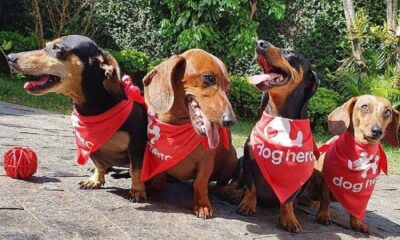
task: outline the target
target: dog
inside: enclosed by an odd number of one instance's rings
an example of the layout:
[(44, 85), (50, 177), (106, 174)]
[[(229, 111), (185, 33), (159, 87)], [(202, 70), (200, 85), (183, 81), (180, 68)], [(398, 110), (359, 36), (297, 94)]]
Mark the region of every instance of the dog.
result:
[[(109, 54), (97, 46), (95, 42), (85, 36), (75, 35), (69, 35), (54, 40), (46, 44), (46, 47), (40, 50), (11, 54), (7, 56), (8, 61), (11, 68), (24, 74), (28, 80), (23, 87), (30, 94), (39, 96), (51, 92), (61, 94), (71, 99), (74, 111), (71, 118), (78, 147), (78, 160), (81, 164), (85, 163), (90, 154), (95, 166), (94, 173), (90, 178), (79, 183), (82, 189), (93, 189), (100, 188), (105, 182), (105, 172), (113, 166), (125, 166), (130, 165), (130, 174), (132, 178), (132, 185), (129, 194), (130, 201), (141, 201), (146, 199), (145, 185), (140, 181), (141, 168), (147, 139), (147, 111), (138, 94), (132, 101), (128, 101), (127, 89), (132, 89), (136, 95), (138, 91), (130, 86), (126, 88), (121, 80), (119, 67), (117, 61)], [(87, 119), (89, 125), (93, 124), (92, 120), (98, 117), (102, 118), (100, 122), (101, 130), (89, 127), (85, 130), (94, 135), (90, 141), (83, 136), (79, 130), (80, 125)], [(95, 149), (94, 144), (95, 139), (102, 139), (103, 143)], [(108, 120), (120, 126), (113, 130), (112, 125), (107, 126)]]
[(235, 124), (236, 118), (227, 96), (230, 85), (230, 81), (226, 67), (218, 58), (201, 49), (191, 49), (179, 55), (174, 55), (156, 67), (145, 76), (143, 80), (145, 100), (149, 108), (149, 144), (145, 156), (142, 177), (143, 181), (149, 180), (147, 186), (149, 198), (160, 199), (166, 184), (167, 174), (179, 179), (187, 180), (193, 179), (194, 198), (193, 205), (193, 213), (200, 218), (211, 218), (213, 214), (213, 209), (208, 196), (208, 184), (210, 180), (215, 180), (220, 185), (227, 184), (237, 167), (237, 158), (235, 149), (232, 145), (230, 133), (228, 129)]
[(328, 117), (328, 126), (331, 133), (337, 136), (321, 147), (321, 152), (327, 152), (324, 159), (320, 160), (315, 166), (313, 175), (302, 194), (308, 199), (320, 202), (316, 221), (326, 225), (331, 223), (329, 209), (331, 201), (338, 201), (350, 214), (350, 224), (353, 229), (360, 232), (371, 234), (367, 226), (363, 221), (367, 204), (375, 185), (376, 179), (382, 171), (387, 172), (386, 156), (380, 142), (384, 140), (394, 147), (399, 147), (398, 135), (400, 113), (391, 106), (387, 99), (370, 95), (365, 95), (357, 97), (353, 97), (341, 106), (335, 109)]
[[(318, 157), (318, 152), (312, 137), (309, 120), (307, 118), (306, 108), (308, 100), (313, 96), (317, 89), (319, 84), (317, 76), (310, 66), (309, 62), (292, 49), (277, 48), (267, 41), (259, 40), (256, 44), (257, 61), (265, 73), (251, 77), (250, 82), (263, 92), (261, 107), (258, 121), (244, 147), (244, 155), (241, 159), (243, 171), (237, 182), (236, 186), (243, 186), (244, 193), (237, 210), (241, 215), (252, 215), (256, 213), (257, 199), (267, 203), (276, 204), (280, 201), (280, 225), (288, 231), (298, 233), (301, 229), (294, 213), (293, 201), (303, 185), (312, 174), (313, 163)], [(292, 164), (292, 166), (285, 167), (285, 165)]]

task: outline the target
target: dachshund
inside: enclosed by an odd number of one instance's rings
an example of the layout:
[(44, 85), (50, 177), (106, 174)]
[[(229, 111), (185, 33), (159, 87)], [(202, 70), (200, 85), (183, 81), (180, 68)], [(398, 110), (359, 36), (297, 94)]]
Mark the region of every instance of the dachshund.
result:
[[(69, 35), (54, 40), (46, 44), (45, 48), (40, 50), (11, 54), (7, 56), (8, 61), (11, 68), (24, 74), (28, 80), (23, 87), (30, 94), (39, 96), (50, 92), (61, 94), (71, 99), (75, 115), (71, 117), (73, 124), (77, 114), (85, 118), (92, 119), (98, 116), (102, 116), (119, 104), (128, 98), (121, 80), (119, 66), (116, 60), (108, 53), (99, 48), (94, 41), (84, 36), (76, 35)], [(143, 104), (136, 101), (131, 105), (127, 105), (125, 111), (125, 118), (119, 121), (120, 127), (111, 132), (107, 140), (95, 151), (89, 152), (95, 166), (94, 174), (90, 178), (79, 183), (82, 189), (96, 189), (105, 184), (105, 172), (113, 166), (125, 166), (130, 165), (130, 174), (132, 178), (132, 185), (129, 194), (130, 201), (141, 201), (146, 199), (145, 185), (140, 181), (141, 168), (147, 139), (147, 111)], [(99, 134), (98, 137), (103, 138), (102, 131), (95, 132), (89, 130), (91, 134)], [(121, 114), (113, 114), (105, 118), (121, 117)], [(78, 139), (84, 142), (77, 134), (75, 128), (75, 134)], [(89, 148), (94, 143), (85, 143)]]
[(384, 140), (394, 147), (399, 147), (398, 136), (400, 113), (392, 107), (387, 99), (370, 95), (354, 97), (336, 109), (328, 115), (328, 125), (330, 132), (336, 136), (319, 149), (326, 152), (324, 159), (315, 164), (315, 169), (312, 177), (302, 193), (303, 198), (320, 202), (316, 222), (327, 225), (331, 223), (329, 208), (331, 201), (338, 201), (350, 214), (350, 224), (353, 229), (368, 234), (372, 234), (363, 220), (367, 204), (375, 185), (376, 179), (382, 171), (387, 172), (386, 156), (380, 142)]
[(312, 136), (310, 126), (306, 111), (308, 101), (315, 93), (319, 84), (317, 76), (310, 66), (309, 62), (292, 49), (277, 48), (267, 41), (259, 40), (256, 44), (257, 61), (265, 73), (251, 77), (250, 82), (263, 92), (261, 107), (258, 121), (244, 147), (244, 155), (241, 159), (242, 172), (235, 185), (243, 188), (244, 193), (237, 210), (241, 215), (255, 215), (258, 199), (269, 205), (277, 205), (280, 201), (280, 217), (279, 222), (281, 226), (288, 231), (297, 233), (302, 229), (296, 218), (293, 207), (293, 203), (302, 186), (312, 174), (313, 162), (319, 157)]
[[(157, 66), (144, 77), (143, 82), (145, 99), (149, 109), (149, 116), (154, 116), (153, 120), (149, 120), (149, 147), (146, 153), (154, 159), (147, 161), (145, 156), (143, 171), (145, 171), (147, 164), (154, 164), (154, 161), (160, 161), (160, 164), (168, 164), (143, 178), (142, 180), (150, 179), (147, 186), (149, 198), (157, 200), (162, 198), (168, 175), (185, 180), (193, 179), (194, 198), (192, 211), (199, 218), (211, 218), (214, 212), (208, 196), (208, 185), (210, 180), (215, 181), (220, 185), (227, 184), (237, 169), (237, 158), (235, 149), (232, 145), (230, 133), (228, 129), (235, 124), (236, 118), (227, 96), (229, 91), (230, 82), (227, 70), (223, 62), (211, 54), (201, 49), (191, 49), (179, 55), (174, 55)], [(157, 145), (157, 141), (162, 141), (162, 144)], [(167, 135), (165, 128), (170, 129)], [(156, 121), (158, 126), (153, 125)], [(163, 147), (164, 151), (158, 148)], [(179, 155), (179, 157), (170, 155)]]

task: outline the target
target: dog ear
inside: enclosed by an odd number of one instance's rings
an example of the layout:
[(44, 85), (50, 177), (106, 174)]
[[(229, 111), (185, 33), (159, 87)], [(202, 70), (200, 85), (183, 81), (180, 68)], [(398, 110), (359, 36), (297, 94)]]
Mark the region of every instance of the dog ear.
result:
[(329, 114), (328, 119), (328, 127), (330, 132), (335, 135), (339, 135), (345, 132), (348, 128), (350, 124), (354, 106), (357, 99), (356, 97), (353, 97), (341, 106), (337, 108)]
[(105, 71), (105, 80), (103, 81), (103, 85), (107, 92), (114, 96), (126, 98), (126, 97), (121, 86), (120, 78), (121, 78), (119, 65), (118, 64), (115, 58), (110, 54), (106, 52), (102, 51), (102, 54), (98, 55), (96, 58), (99, 63), (100, 67)]
[(143, 78), (144, 92), (144, 96), (146, 101), (153, 111), (157, 113), (164, 113), (170, 110), (173, 104), (174, 100), (174, 91), (172, 86), (176, 70), (177, 70), (179, 65), (184, 61), (183, 57), (177, 55), (173, 55), (172, 57), (158, 65)]
[(395, 147), (400, 147), (399, 139), (398, 138), (398, 134), (400, 122), (400, 112), (394, 109), (393, 110), (392, 120), (391, 123), (387, 126), (384, 138), (385, 141), (391, 145)]

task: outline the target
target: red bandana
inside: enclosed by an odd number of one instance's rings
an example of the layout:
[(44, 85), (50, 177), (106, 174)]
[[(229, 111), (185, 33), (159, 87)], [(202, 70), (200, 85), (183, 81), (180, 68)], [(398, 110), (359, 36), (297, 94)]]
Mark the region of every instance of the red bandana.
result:
[(87, 163), (90, 154), (98, 149), (109, 140), (122, 125), (125, 122), (132, 110), (134, 101), (144, 105), (144, 100), (140, 93), (140, 89), (132, 85), (132, 80), (129, 76), (125, 76), (121, 79), (123, 84), (125, 93), (128, 98), (127, 100), (123, 100), (107, 111), (101, 114), (94, 116), (86, 116), (80, 115), (76, 109), (73, 109), (71, 119), (77, 146), (77, 162), (82, 165)]
[(305, 184), (312, 174), (313, 170), (314, 162), (319, 157), (319, 153), (313, 138), (310, 127), (310, 123), (308, 119), (303, 119), (294, 120), (270, 115), (264, 112), (261, 118), (253, 129), (250, 140), (253, 151), (253, 155), (266, 181), (273, 190), (282, 204), (296, 192), (299, 188)]
[[(160, 173), (165, 171), (173, 167), (187, 156), (202, 142), (204, 147), (208, 148), (208, 138), (197, 134), (191, 123), (180, 125), (172, 125), (159, 121), (153, 113), (149, 112), (148, 135), (148, 144), (145, 153), (143, 166), (141, 176), (141, 181), (146, 181)], [(219, 132), (220, 138), (224, 147), (229, 150), (229, 138), (227, 129), (220, 127)]]
[(379, 144), (364, 145), (356, 141), (354, 136), (351, 133), (347, 132), (337, 137), (333, 138), (327, 143), (320, 147), (320, 151), (326, 153), (323, 169), (323, 175), (330, 190), (339, 203), (352, 215), (360, 219), (364, 219), (367, 205), (375, 186), (376, 180), (382, 170), (387, 174), (387, 159), (383, 147)]

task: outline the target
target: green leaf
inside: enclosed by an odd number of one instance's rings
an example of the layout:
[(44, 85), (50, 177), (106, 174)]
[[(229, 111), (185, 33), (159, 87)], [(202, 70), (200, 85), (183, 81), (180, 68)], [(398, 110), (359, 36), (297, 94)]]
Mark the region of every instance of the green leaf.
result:
[(5, 41), (5, 39), (1, 47), (1, 48), (6, 51), (11, 49), (12, 47), (12, 42), (10, 41)]

